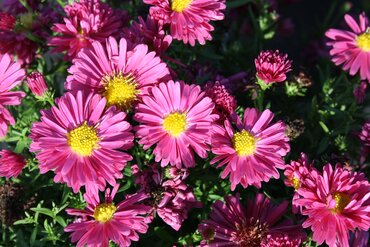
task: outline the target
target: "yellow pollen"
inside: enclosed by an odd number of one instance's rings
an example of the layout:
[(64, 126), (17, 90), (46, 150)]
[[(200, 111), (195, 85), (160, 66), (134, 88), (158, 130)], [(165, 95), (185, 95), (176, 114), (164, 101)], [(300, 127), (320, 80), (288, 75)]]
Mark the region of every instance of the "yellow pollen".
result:
[(300, 180), (296, 177), (294, 176), (292, 180), (292, 183), (295, 190), (298, 190), (300, 187)]
[(104, 89), (103, 96), (105, 96), (107, 100), (107, 105), (114, 105), (122, 109), (127, 109), (131, 108), (132, 104), (137, 98), (137, 95), (141, 92), (137, 88), (137, 84), (133, 76), (127, 75), (118, 74), (113, 76), (107, 76), (103, 78), (103, 84), (105, 85)]
[(334, 209), (332, 210), (336, 213), (341, 213), (351, 200), (350, 196), (344, 193), (340, 192), (335, 192), (332, 196), (336, 203), (336, 205)]
[(180, 13), (185, 9), (191, 4), (192, 0), (172, 0), (171, 3), (171, 8), (172, 10)]
[(242, 131), (235, 133), (232, 140), (234, 150), (236, 151), (239, 156), (248, 156), (253, 154), (255, 150), (255, 144), (256, 140), (252, 134), (245, 130), (242, 130)]
[(84, 124), (68, 132), (67, 136), (67, 140), (68, 144), (72, 150), (73, 151), (78, 154), (82, 156), (87, 156), (91, 155), (92, 151), (97, 148), (97, 146), (99, 139), (97, 135), (96, 130), (92, 127), (91, 127), (85, 122)]
[(367, 32), (357, 37), (356, 42), (357, 40), (357, 44), (359, 48), (366, 52), (370, 52), (370, 32)]
[(175, 137), (177, 137), (186, 130), (186, 114), (182, 113), (175, 112), (170, 114), (165, 118), (163, 122), (163, 126), (164, 130), (168, 132), (170, 134)]
[(113, 216), (116, 211), (117, 207), (110, 203), (100, 203), (96, 208), (94, 212), (94, 216), (95, 220), (101, 223), (104, 223), (112, 219)]

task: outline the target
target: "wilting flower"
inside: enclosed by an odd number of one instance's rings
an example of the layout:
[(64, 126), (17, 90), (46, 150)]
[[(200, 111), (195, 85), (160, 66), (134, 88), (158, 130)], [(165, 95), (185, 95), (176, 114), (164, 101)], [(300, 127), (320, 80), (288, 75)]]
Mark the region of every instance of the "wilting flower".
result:
[(32, 72), (27, 78), (27, 84), (30, 89), (34, 95), (38, 97), (42, 97), (48, 90), (47, 84), (46, 84), (44, 76), (39, 72), (35, 71), (37, 72)]
[(370, 81), (370, 29), (368, 19), (364, 13), (359, 16), (359, 24), (349, 15), (345, 15), (345, 20), (348, 26), (352, 30), (348, 31), (334, 29), (330, 29), (326, 32), (326, 36), (331, 40), (326, 44), (331, 47), (330, 54), (332, 57), (332, 61), (337, 65), (342, 65), (342, 67), (345, 71), (349, 71), (350, 75), (354, 75), (360, 72), (361, 79)]
[(160, 25), (164, 25), (168, 24), (170, 27), (170, 33), (174, 39), (181, 40), (186, 44), (188, 43), (192, 46), (194, 46), (196, 41), (203, 45), (205, 44), (206, 40), (211, 40), (212, 38), (210, 32), (214, 30), (213, 26), (208, 23), (211, 21), (220, 20), (224, 19), (224, 15), (222, 12), (226, 7), (224, 0), (172, 0), (174, 1), (166, 0), (143, 0), (147, 4), (153, 5), (150, 9), (150, 17), (158, 21)]
[(323, 174), (318, 174), (310, 179), (306, 178), (303, 184), (297, 191), (300, 197), (296, 200), (296, 204), (303, 207), (302, 214), (309, 217), (303, 224), (304, 229), (310, 227), (313, 232), (313, 240), (320, 244), (325, 241), (330, 247), (338, 245), (342, 247), (349, 247), (349, 232), (355, 230), (356, 228), (364, 231), (368, 231), (370, 226), (370, 199), (370, 184), (362, 173), (351, 172), (342, 168), (337, 165), (334, 170), (330, 164), (326, 164), (323, 169)]
[(127, 51), (127, 44), (126, 40), (122, 38), (119, 43), (111, 36), (107, 41), (105, 47), (98, 42), (93, 42), (92, 48), (83, 49), (74, 61), (72, 67), (68, 70), (72, 75), (68, 76), (65, 86), (68, 89), (73, 91), (80, 90), (91, 90), (104, 96), (107, 100), (107, 105), (114, 105), (122, 109), (130, 109), (135, 102), (143, 95), (147, 94), (150, 87), (158, 83), (165, 77), (170, 75), (166, 64), (161, 62), (160, 58), (155, 55), (155, 52), (148, 52), (148, 47), (145, 45), (138, 45), (131, 51)]
[(194, 156), (193, 152), (197, 153), (201, 158), (206, 158), (207, 154), (211, 131), (213, 123), (219, 116), (212, 114), (214, 106), (212, 100), (204, 95), (199, 86), (187, 85), (182, 82), (176, 82), (170, 81), (167, 83), (162, 83), (158, 86), (152, 88), (152, 94), (141, 98), (143, 102), (138, 104), (134, 119), (140, 123), (136, 130), (136, 135), (139, 139), (140, 144), (144, 145), (144, 150), (156, 144), (153, 152), (156, 162), (161, 161), (161, 165), (165, 166), (169, 164), (181, 168), (183, 163), (185, 167), (191, 167), (195, 166)]
[(276, 168), (285, 169), (285, 164), (282, 158), (290, 151), (289, 140), (285, 133), (285, 126), (283, 122), (279, 121), (277, 123), (271, 124), (274, 115), (269, 109), (259, 113), (257, 109), (251, 108), (247, 108), (244, 113), (243, 123), (235, 113), (233, 117), (238, 130), (234, 130), (230, 121), (226, 120), (224, 126), (215, 126), (213, 131), (212, 140), (212, 152), (217, 156), (210, 162), (213, 164), (220, 161), (217, 167), (226, 166), (221, 176), (224, 180), (230, 173), (230, 179), (232, 191), (239, 183), (245, 188), (249, 185), (260, 187), (262, 181), (268, 182), (271, 177), (279, 178), (279, 173)]
[(245, 208), (241, 203), (239, 196), (229, 196), (225, 197), (225, 203), (217, 200), (213, 205), (209, 220), (205, 220), (199, 225), (198, 229), (202, 235), (203, 239), (200, 246), (238, 246), (242, 247), (246, 246), (251, 247), (257, 246), (266, 247), (298, 247), (306, 238), (301, 226), (296, 225), (290, 220), (281, 220), (287, 208), (288, 202), (286, 201), (277, 206), (273, 205), (268, 198), (265, 198), (262, 194), (258, 194), (254, 200), (249, 199)]
[(53, 169), (56, 175), (53, 181), (60, 182), (65, 182), (68, 186), (72, 187), (74, 192), (78, 192), (81, 186), (85, 186), (87, 192), (96, 193), (97, 189), (103, 190), (107, 182), (113, 186), (116, 182), (115, 179), (122, 178), (122, 170), (128, 161), (132, 159), (131, 156), (121, 151), (131, 148), (133, 144), (133, 135), (130, 131), (131, 127), (129, 123), (124, 121), (126, 114), (115, 109), (115, 107), (107, 107), (106, 100), (99, 95), (91, 93), (89, 94), (79, 91), (75, 94), (67, 93), (60, 98), (56, 100), (56, 105), (47, 110), (41, 111), (41, 122), (34, 123), (32, 127), (30, 137), (32, 140), (30, 151), (37, 152), (36, 157), (39, 161), (40, 172), (45, 173)]
[(114, 204), (113, 199), (118, 189), (118, 185), (113, 188), (112, 192), (108, 189), (106, 190), (104, 202), (100, 202), (98, 195), (92, 196), (85, 193), (84, 198), (88, 205), (84, 210), (74, 209), (67, 209), (66, 212), (70, 215), (78, 217), (76, 220), (65, 228), (65, 232), (72, 232), (71, 237), (72, 243), (77, 242), (77, 246), (109, 246), (109, 241), (112, 241), (120, 246), (130, 246), (132, 241), (138, 241), (139, 239), (138, 233), (146, 233), (148, 226), (141, 215), (148, 213), (149, 207), (138, 203), (147, 197), (144, 193), (139, 193), (129, 196), (124, 200), (117, 204)]
[(366, 95), (366, 91), (368, 84), (366, 81), (361, 81), (359, 85), (357, 85), (353, 92), (355, 97), (355, 99), (358, 104), (362, 104), (364, 102)]
[(12, 177), (16, 178), (19, 175), (26, 164), (26, 162), (23, 156), (15, 153), (9, 150), (0, 150), (0, 177), (4, 177), (8, 178)]
[(179, 230), (184, 220), (187, 218), (188, 212), (192, 207), (200, 207), (201, 203), (197, 201), (192, 189), (185, 184), (183, 180), (187, 177), (188, 173), (185, 169), (169, 168), (166, 172), (161, 172), (156, 164), (152, 164), (145, 171), (139, 171), (139, 169), (136, 165), (132, 167), (133, 173), (136, 178), (135, 182), (141, 186), (140, 191), (146, 192), (149, 196), (146, 204), (151, 206), (152, 209), (148, 217), (153, 218), (155, 214), (156, 214), (175, 230)]
[(236, 110), (237, 104), (235, 97), (228, 91), (224, 85), (222, 85), (218, 80), (214, 83), (210, 82), (206, 84), (205, 88), (205, 92), (206, 96), (210, 97), (215, 104), (215, 107), (213, 113), (214, 113), (218, 114), (220, 118), (218, 120), (221, 124), (226, 119), (230, 118), (231, 114)]
[(19, 63), (14, 63), (8, 54), (0, 55), (0, 108), (0, 138), (6, 136), (8, 128), (8, 124), (14, 125), (15, 121), (11, 114), (5, 107), (7, 105), (17, 105), (21, 104), (21, 98), (25, 97), (25, 93), (20, 91), (10, 92), (11, 89), (20, 84), (25, 75), (25, 71), (21, 67)]
[(255, 60), (255, 65), (257, 73), (256, 75), (261, 82), (262, 83), (268, 85), (272, 83), (281, 82), (286, 80), (286, 74), (291, 71), (291, 67), (292, 61), (288, 59), (287, 54), (280, 53), (277, 49), (276, 51), (262, 51), (259, 55)]
[(55, 46), (52, 52), (62, 52), (67, 51), (65, 58), (71, 61), (83, 47), (91, 47), (91, 45), (94, 41), (105, 42), (106, 38), (110, 36), (118, 37), (119, 33), (128, 20), (127, 12), (123, 11), (114, 10), (99, 0), (81, 0), (78, 2), (74, 2), (70, 5), (65, 6), (66, 18), (64, 18), (64, 23), (58, 23), (53, 25), (52, 30), (62, 35), (51, 38), (49, 42), (49, 46)]

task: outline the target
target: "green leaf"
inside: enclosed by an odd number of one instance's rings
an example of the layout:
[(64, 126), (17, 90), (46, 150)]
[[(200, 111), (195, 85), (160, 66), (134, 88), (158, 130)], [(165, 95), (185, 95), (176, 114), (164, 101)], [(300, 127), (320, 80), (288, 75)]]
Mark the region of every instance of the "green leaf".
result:
[(45, 208), (31, 208), (32, 211), (37, 212), (42, 214), (47, 215), (53, 218), (55, 218), (55, 214), (52, 210)]

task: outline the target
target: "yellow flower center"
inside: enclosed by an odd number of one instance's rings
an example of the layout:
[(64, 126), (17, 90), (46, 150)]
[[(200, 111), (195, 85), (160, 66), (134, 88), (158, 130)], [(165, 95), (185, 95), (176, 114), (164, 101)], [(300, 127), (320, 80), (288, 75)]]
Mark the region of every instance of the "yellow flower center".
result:
[(175, 112), (170, 114), (165, 118), (163, 122), (163, 126), (164, 130), (168, 132), (170, 134), (175, 137), (177, 137), (186, 130), (186, 114), (182, 113)]
[(127, 75), (118, 74), (113, 76), (107, 76), (103, 78), (104, 90), (103, 95), (107, 100), (107, 105), (114, 105), (122, 109), (129, 109), (132, 105), (132, 103), (137, 99), (137, 95), (141, 92), (137, 88), (137, 84), (133, 76)]
[(341, 213), (351, 200), (350, 196), (344, 193), (340, 192), (335, 192), (332, 196), (336, 203), (336, 205), (334, 209), (333, 208), (333, 212), (337, 213)]
[(84, 124), (74, 129), (67, 134), (67, 140), (68, 144), (73, 151), (78, 154), (82, 156), (88, 156), (92, 154), (93, 149), (97, 148), (97, 144), (99, 140), (96, 131), (93, 127), (88, 126), (86, 122)]
[(370, 52), (370, 32), (367, 32), (357, 37), (356, 42), (357, 40), (357, 44), (359, 48), (366, 52)]
[(256, 140), (252, 134), (247, 131), (243, 129), (243, 130), (234, 134), (232, 141), (233, 147), (239, 156), (248, 156), (253, 154), (255, 150), (255, 144)]
[(300, 180), (296, 177), (294, 176), (292, 180), (292, 183), (295, 190), (298, 190), (300, 187)]
[(94, 212), (94, 216), (95, 220), (101, 223), (105, 223), (110, 220), (111, 220), (117, 208), (113, 204), (109, 203), (100, 203), (96, 208)]
[(185, 9), (191, 4), (192, 0), (172, 0), (171, 3), (171, 8), (172, 10), (180, 13)]

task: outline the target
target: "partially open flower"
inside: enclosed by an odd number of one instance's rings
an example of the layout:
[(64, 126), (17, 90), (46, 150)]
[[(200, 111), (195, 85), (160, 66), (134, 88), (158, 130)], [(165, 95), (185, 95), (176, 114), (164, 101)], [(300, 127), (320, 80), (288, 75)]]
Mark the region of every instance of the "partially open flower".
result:
[(32, 72), (27, 78), (27, 82), (28, 86), (32, 92), (35, 96), (41, 97), (46, 93), (48, 89), (45, 80), (44, 76), (39, 72), (35, 71), (37, 72)]

